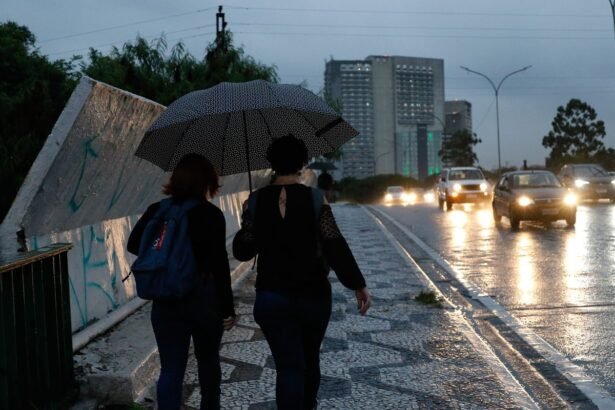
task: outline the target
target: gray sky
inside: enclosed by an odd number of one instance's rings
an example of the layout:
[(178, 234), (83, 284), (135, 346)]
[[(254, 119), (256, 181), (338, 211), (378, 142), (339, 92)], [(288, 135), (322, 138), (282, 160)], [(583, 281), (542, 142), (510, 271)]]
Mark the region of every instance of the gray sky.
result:
[(580, 98), (594, 107), (607, 128), (606, 146), (615, 147), (615, 42), (610, 8), (607, 0), (470, 0), (463, 2), (448, 0), (392, 0), (377, 2), (370, 0), (314, 0), (306, 2), (276, 0), (219, 2), (186, 0), (172, 2), (160, 0), (0, 0), (1, 20), (10, 19), (29, 27), (37, 37), (41, 51), (52, 59), (67, 58), (74, 54), (86, 54), (88, 45), (108, 52), (110, 42), (119, 45), (139, 34), (153, 38), (165, 32), (171, 45), (182, 38), (191, 53), (200, 57), (214, 36), (216, 5), (224, 5), (227, 21), (237, 44), (243, 46), (247, 54), (264, 63), (277, 65), (282, 82), (295, 83), (306, 81), (310, 89), (317, 91), (323, 87), (324, 61), (332, 56), (336, 59), (361, 59), (372, 54), (444, 58), (446, 99), (468, 99), (473, 105), (474, 130), (483, 141), (477, 148), (480, 164), (489, 168), (497, 165), (495, 94), (485, 79), (461, 70), (458, 66), (463, 65), (487, 75), (497, 84), (503, 76), (526, 65), (534, 67), (506, 80), (499, 93), (502, 164), (520, 165), (525, 158), (531, 164), (543, 163), (547, 152), (541, 144), (559, 105), (564, 105), (571, 98)]

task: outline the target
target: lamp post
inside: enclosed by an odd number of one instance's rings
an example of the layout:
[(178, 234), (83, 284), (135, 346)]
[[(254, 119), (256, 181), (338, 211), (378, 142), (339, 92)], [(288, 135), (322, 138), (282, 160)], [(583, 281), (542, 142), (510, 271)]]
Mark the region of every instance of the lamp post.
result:
[(515, 74), (526, 70), (533, 66), (529, 65), (518, 70), (512, 72), (503, 77), (497, 86), (494, 83), (489, 77), (482, 73), (475, 71), (463, 66), (459, 66), (464, 70), (479, 75), (486, 79), (492, 87), (495, 93), (496, 103), (496, 113), (497, 135), (498, 162), (498, 173), (502, 172), (501, 171), (501, 167), (500, 144), (500, 136), (499, 113), (499, 102), (498, 100), (499, 90), (505, 80), (509, 77)]

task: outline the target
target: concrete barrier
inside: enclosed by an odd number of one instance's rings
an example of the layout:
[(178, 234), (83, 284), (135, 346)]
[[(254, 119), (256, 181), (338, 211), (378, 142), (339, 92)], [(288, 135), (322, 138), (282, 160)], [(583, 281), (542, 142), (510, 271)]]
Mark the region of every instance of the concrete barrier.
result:
[[(138, 217), (149, 204), (161, 198), (161, 187), (169, 175), (150, 163), (133, 155), (145, 131), (165, 107), (151, 101), (85, 77), (77, 86), (33, 165), (0, 229), (0, 249), (4, 255), (14, 253), (19, 246), (15, 239), (17, 231), (23, 231), (28, 249), (35, 250), (56, 242), (71, 242), (74, 246), (68, 256), (70, 279), (72, 330), (77, 332), (121, 307), (135, 297), (133, 280), (121, 281), (128, 274), (133, 258), (125, 249), (126, 240)], [(224, 211), (227, 222), (227, 235), (230, 240), (239, 226), (242, 201), (248, 196), (247, 174), (222, 177), (223, 187), (214, 202)], [(253, 183), (256, 188), (269, 181), (269, 171), (253, 172)]]

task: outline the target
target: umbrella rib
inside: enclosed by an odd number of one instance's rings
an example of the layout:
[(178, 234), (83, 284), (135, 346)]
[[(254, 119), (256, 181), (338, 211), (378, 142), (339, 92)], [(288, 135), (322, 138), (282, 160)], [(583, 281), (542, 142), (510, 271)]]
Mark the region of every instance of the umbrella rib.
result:
[(197, 120), (199, 118), (194, 118), (196, 119), (191, 120), (184, 130), (183, 131), (176, 144), (174, 148), (171, 152), (173, 152), (168, 163), (167, 164), (165, 171), (173, 171), (173, 169), (168, 169), (179, 146), (183, 140), (187, 132)]
[(230, 114), (226, 114), (226, 119), (223, 132), (222, 135), (222, 152), (221, 161), (220, 172), (220, 176), (224, 176), (225, 152), (226, 144), (225, 137), (228, 130), (228, 128), (230, 120)]
[(256, 110), (260, 116), (262, 118), (265, 125), (267, 129), (267, 132), (269, 136), (272, 136), (270, 128), (268, 123), (264, 115), (260, 109), (259, 109), (257, 110)]
[(317, 136), (321, 136), (325, 140), (332, 150), (336, 149), (324, 136), (320, 135), (318, 135), (319, 131), (307, 118), (300, 110), (294, 109), (292, 110), (299, 115), (309, 126), (311, 126)]

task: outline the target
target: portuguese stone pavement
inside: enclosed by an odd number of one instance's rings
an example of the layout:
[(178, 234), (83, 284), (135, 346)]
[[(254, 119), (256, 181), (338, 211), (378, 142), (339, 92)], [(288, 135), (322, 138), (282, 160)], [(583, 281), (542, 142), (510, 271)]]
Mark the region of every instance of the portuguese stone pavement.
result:
[[(524, 394), (518, 385), (506, 378), (506, 374), (487, 349), (471, 337), (469, 327), (456, 309), (422, 304), (414, 300), (414, 296), (427, 288), (416, 267), (404, 258), (364, 208), (351, 205), (334, 205), (334, 211), (338, 224), (349, 244), (365, 276), (374, 298), (372, 307), (364, 318), (357, 314), (353, 292), (343, 288), (332, 272), (330, 276), (333, 287), (333, 313), (321, 351), (322, 380), (319, 395), (319, 409), (505, 409), (526, 407), (529, 401), (523, 401)], [(221, 351), (223, 376), (222, 407), (226, 409), (275, 409), (275, 367), (267, 344), (252, 315), (254, 274), (250, 273), (235, 292), (237, 312), (240, 316), (237, 327), (225, 334)], [(194, 357), (191, 358), (185, 382), (185, 407), (198, 408), (200, 397)]]

